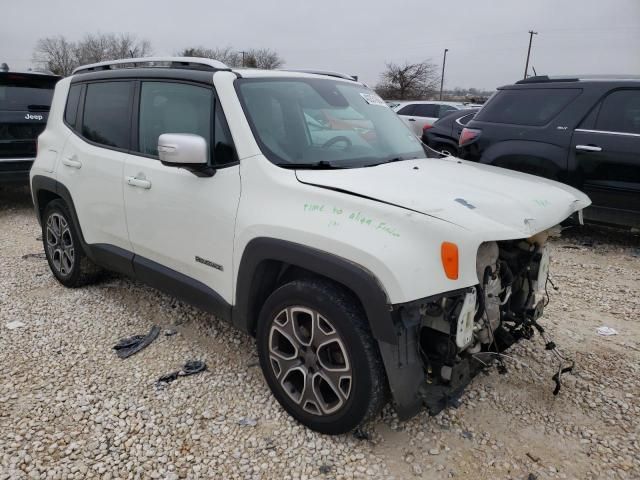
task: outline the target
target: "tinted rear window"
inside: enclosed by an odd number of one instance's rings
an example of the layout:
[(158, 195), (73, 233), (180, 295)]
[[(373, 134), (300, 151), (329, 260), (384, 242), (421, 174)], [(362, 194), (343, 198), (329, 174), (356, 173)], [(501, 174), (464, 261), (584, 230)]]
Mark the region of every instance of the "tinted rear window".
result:
[(82, 124), (82, 135), (89, 140), (107, 146), (127, 149), (129, 145), (130, 122), (131, 84), (127, 82), (102, 82), (87, 85)]
[(22, 76), (18, 74), (9, 74), (0, 76), (0, 110), (21, 111), (48, 111), (50, 106), (54, 87), (57, 80), (48, 77), (40, 78), (34, 78), (30, 76)]
[(414, 105), (406, 105), (397, 111), (396, 113), (400, 115), (411, 115), (414, 109)]
[(426, 117), (437, 118), (439, 113), (439, 105), (435, 104), (416, 104), (415, 109), (412, 115), (422, 117)]
[(521, 125), (540, 126), (546, 124), (581, 93), (582, 89), (529, 89), (502, 90), (491, 99), (474, 118), (480, 121)]

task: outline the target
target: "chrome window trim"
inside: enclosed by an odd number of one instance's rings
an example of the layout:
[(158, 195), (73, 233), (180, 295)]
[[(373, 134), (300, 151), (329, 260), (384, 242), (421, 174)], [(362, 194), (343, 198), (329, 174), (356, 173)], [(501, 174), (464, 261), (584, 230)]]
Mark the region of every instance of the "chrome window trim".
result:
[(469, 116), (474, 115), (474, 116), (478, 113), (476, 112), (472, 112), (468, 114), (458, 118), (455, 121), (459, 126), (466, 127), (466, 124), (459, 123), (461, 122), (459, 121), (466, 118)]
[(581, 129), (575, 129), (575, 132), (594, 133), (607, 134), (616, 135), (629, 136), (636, 137), (640, 137), (640, 134), (627, 132), (604, 131), (603, 130)]

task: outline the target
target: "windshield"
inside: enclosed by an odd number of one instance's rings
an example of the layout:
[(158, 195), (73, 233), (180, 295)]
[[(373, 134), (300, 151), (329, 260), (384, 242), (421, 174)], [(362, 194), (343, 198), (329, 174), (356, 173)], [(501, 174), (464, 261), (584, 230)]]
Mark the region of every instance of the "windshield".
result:
[(426, 153), (420, 142), (389, 107), (374, 92), (359, 84), (327, 79), (284, 79), (239, 79), (237, 90), (253, 131), (267, 157), (276, 164), (286, 166), (293, 164), (299, 168), (320, 164), (340, 168), (364, 166), (407, 159), (425, 157)]
[(39, 111), (48, 110), (51, 104), (55, 82), (49, 79), (32, 79), (26, 76), (12, 75), (10, 76), (0, 76), (0, 110), (17, 111), (24, 111), (31, 110)]

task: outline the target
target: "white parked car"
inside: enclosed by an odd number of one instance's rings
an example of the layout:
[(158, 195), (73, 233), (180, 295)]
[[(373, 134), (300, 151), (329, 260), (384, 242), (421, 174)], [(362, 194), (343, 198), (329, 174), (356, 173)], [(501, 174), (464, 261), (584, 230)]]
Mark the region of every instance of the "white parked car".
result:
[(425, 126), (430, 126), (440, 118), (453, 111), (467, 108), (463, 103), (440, 101), (409, 101), (397, 105), (393, 108), (401, 119), (406, 123), (417, 136), (421, 137)]
[(261, 366), (272, 393), (292, 416), (316, 431), (333, 434), (349, 431), (375, 415), (390, 397), (403, 420), (426, 406), (432, 414), (449, 405), (490, 358), (478, 355), (503, 350), (523, 336), (529, 337), (532, 321), (542, 314), (549, 259), (546, 241), (551, 228), (591, 203), (586, 196), (573, 188), (537, 177), (455, 159), (427, 158), (422, 144), (376, 94), (357, 81), (296, 72), (231, 69), (217, 61), (194, 58), (146, 58), (107, 62), (80, 68), (57, 84), (47, 127), (39, 138), (37, 158), (31, 172), (31, 187), (47, 259), (54, 276), (66, 287), (79, 287), (97, 279), (101, 268), (124, 273), (194, 304), (256, 337)]

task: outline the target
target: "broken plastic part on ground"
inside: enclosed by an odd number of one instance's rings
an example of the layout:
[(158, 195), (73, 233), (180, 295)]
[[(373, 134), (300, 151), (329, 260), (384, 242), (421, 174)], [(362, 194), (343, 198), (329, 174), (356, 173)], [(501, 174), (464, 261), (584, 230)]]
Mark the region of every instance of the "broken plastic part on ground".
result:
[(131, 356), (145, 348), (153, 342), (158, 336), (160, 332), (160, 326), (154, 325), (148, 333), (147, 335), (137, 335), (120, 339), (118, 343), (113, 348), (120, 359), (125, 359)]

